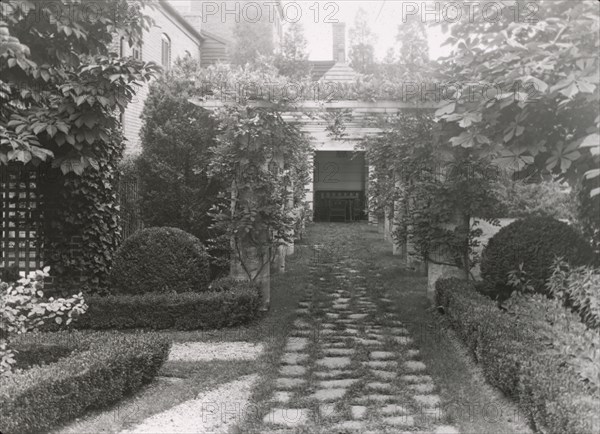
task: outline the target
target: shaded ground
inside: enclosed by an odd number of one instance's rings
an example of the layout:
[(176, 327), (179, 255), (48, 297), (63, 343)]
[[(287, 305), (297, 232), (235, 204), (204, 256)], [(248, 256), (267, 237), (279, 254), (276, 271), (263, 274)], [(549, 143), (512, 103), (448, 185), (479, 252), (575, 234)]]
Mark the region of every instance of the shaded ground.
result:
[(513, 405), (485, 383), (463, 348), (430, 306), (426, 296), (426, 279), (403, 270), (399, 258), (391, 256), (391, 247), (374, 228), (365, 224), (325, 224), (310, 225), (305, 245), (298, 245), (294, 256), (288, 258), (286, 274), (272, 276), (272, 308), (265, 317), (246, 327), (209, 332), (163, 332), (177, 342), (261, 342), (266, 349), (257, 361), (167, 362), (157, 380), (134, 396), (107, 410), (92, 414), (58, 432), (117, 432), (137, 426), (153, 415), (167, 411), (184, 402), (192, 403), (211, 390), (253, 373), (260, 375), (249, 405), (240, 406), (234, 395), (211, 403), (211, 416), (238, 420), (238, 426), (229, 432), (404, 432), (518, 433), (531, 432)]

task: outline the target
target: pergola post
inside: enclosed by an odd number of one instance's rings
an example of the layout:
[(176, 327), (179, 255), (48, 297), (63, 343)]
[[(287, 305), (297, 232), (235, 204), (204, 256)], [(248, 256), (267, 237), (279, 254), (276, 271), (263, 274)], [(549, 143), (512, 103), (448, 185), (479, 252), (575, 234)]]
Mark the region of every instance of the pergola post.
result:
[(389, 205), (385, 207), (384, 214), (384, 241), (385, 241), (393, 243), (392, 232), (393, 210), (393, 206), (394, 205), (390, 206)]
[[(392, 234), (398, 230), (399, 226), (402, 222), (405, 214), (405, 203), (401, 200), (398, 199), (394, 201), (393, 213), (392, 226)], [(402, 240), (397, 239), (392, 236), (393, 246), (393, 256), (399, 256), (402, 258), (406, 258), (406, 237)], [(395, 187), (397, 192), (402, 186), (402, 182), (400, 177), (396, 173), (395, 178)]]
[(367, 189), (366, 194), (368, 210), (368, 221), (370, 225), (378, 225), (378, 221), (377, 216), (372, 206), (371, 200), (371, 196), (373, 187), (372, 187), (374, 180), (371, 176), (375, 170), (374, 166), (370, 165), (368, 166), (367, 181)]

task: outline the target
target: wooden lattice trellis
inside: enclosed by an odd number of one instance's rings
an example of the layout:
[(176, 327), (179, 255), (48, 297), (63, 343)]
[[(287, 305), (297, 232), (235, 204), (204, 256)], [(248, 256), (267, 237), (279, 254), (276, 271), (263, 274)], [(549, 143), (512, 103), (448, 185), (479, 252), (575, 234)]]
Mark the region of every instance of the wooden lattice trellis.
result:
[(42, 242), (42, 216), (40, 204), (41, 199), (37, 187), (41, 177), (40, 172), (36, 170), (28, 170), (18, 166), (0, 166), (0, 267), (10, 266), (16, 264), (20, 271), (28, 272), (43, 267)]

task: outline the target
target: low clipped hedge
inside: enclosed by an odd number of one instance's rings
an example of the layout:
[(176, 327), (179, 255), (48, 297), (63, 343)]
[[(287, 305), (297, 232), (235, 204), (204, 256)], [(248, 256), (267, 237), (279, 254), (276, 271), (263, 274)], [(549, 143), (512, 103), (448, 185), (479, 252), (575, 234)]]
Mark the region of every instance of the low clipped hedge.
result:
[[(51, 346), (62, 346), (71, 354), (52, 363), (33, 367), (0, 379), (0, 431), (4, 433), (26, 433), (43, 432), (80, 416), (91, 409), (98, 409), (118, 401), (123, 397), (135, 391), (154, 378), (167, 358), (170, 348), (170, 341), (153, 333), (126, 334), (84, 333), (68, 332), (35, 334), (33, 338)], [(24, 342), (22, 347), (31, 347), (31, 343)], [(25, 336), (24, 340), (31, 340), (31, 336)], [(16, 342), (18, 351), (20, 342)]]
[(489, 241), (482, 253), (481, 266), (481, 276), (486, 283), (486, 295), (502, 300), (508, 298), (514, 289), (508, 283), (508, 276), (510, 272), (517, 270), (522, 262), (523, 269), (535, 290), (541, 293), (548, 293), (545, 284), (551, 273), (551, 267), (556, 257), (561, 257), (570, 264), (575, 266), (591, 264), (594, 258), (591, 246), (576, 229), (563, 222), (550, 217), (533, 216), (518, 220), (500, 229)]
[(203, 292), (208, 290), (210, 279), (210, 257), (201, 241), (191, 234), (176, 228), (158, 227), (140, 230), (124, 241), (115, 256), (110, 276), (110, 280), (115, 294), (142, 294), (150, 292)]
[[(89, 307), (87, 312), (69, 326), (73, 328), (101, 330), (112, 329), (129, 329), (144, 328), (156, 330), (168, 329), (189, 330), (215, 329), (245, 324), (257, 318), (261, 302), (259, 288), (255, 283), (234, 281), (229, 279), (214, 281), (214, 290), (202, 293), (150, 293), (141, 295), (93, 296), (86, 296), (86, 302)], [(45, 330), (57, 330), (58, 326), (50, 323)]]
[(505, 311), (499, 309), (495, 302), (477, 292), (471, 282), (454, 279), (441, 279), (436, 282), (436, 304), (443, 308), (450, 323), (481, 365), (487, 380), (516, 401), (537, 429), (546, 433), (593, 433), (600, 425), (600, 392), (597, 375), (598, 356), (592, 351), (600, 345), (600, 337), (581, 323), (576, 315), (541, 295), (529, 296), (517, 295), (510, 299)]

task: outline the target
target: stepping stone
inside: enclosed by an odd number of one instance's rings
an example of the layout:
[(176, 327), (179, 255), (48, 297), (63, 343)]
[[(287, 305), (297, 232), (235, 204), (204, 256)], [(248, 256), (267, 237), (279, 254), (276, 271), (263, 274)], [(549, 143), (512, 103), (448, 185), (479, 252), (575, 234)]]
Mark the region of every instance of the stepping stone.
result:
[(292, 331), (290, 335), (294, 337), (307, 337), (311, 336), (312, 332), (310, 329), (301, 329), (293, 331)]
[(332, 369), (347, 367), (352, 363), (349, 357), (326, 357), (318, 360), (316, 362), (317, 365)]
[(373, 402), (384, 402), (393, 400), (396, 397), (393, 395), (373, 394), (369, 394), (360, 398), (360, 401)]
[(363, 406), (351, 406), (351, 410), (352, 418), (356, 420), (363, 419), (365, 416), (367, 411), (367, 407)]
[(413, 396), (413, 398), (416, 402), (424, 407), (431, 408), (439, 406), (441, 401), (440, 397), (437, 395), (417, 395)]
[(333, 388), (347, 388), (351, 386), (357, 382), (361, 380), (358, 379), (337, 379), (339, 380), (334, 380), (320, 381), (318, 384), (319, 387), (332, 389)]
[(370, 371), (376, 376), (382, 379), (389, 380), (396, 378), (397, 374), (391, 371), (375, 370)]
[(351, 373), (353, 371), (345, 370), (328, 370), (330, 371), (319, 372), (315, 372), (314, 375), (319, 378), (329, 378), (336, 377), (347, 374)]
[(338, 356), (345, 356), (352, 355), (356, 352), (354, 349), (346, 348), (329, 348), (324, 350), (324, 351), (327, 355)]
[(400, 405), (392, 404), (383, 407), (379, 410), (382, 414), (387, 415), (395, 415), (400, 414), (405, 415), (409, 413), (408, 409)]
[(436, 434), (460, 434), (458, 430), (454, 427), (445, 425), (446, 426), (441, 426), (437, 427), (433, 433)]
[(292, 377), (303, 376), (307, 371), (308, 370), (304, 367), (299, 365), (285, 365), (287, 366), (282, 366), (280, 370), (280, 374), (285, 376)]
[(309, 397), (316, 399), (320, 401), (332, 401), (340, 399), (347, 393), (347, 389), (343, 388), (337, 388), (333, 389), (322, 389), (318, 390)]
[(324, 323), (320, 325), (320, 328), (327, 329), (333, 329), (335, 328), (335, 324), (328, 323)]
[(357, 339), (357, 342), (366, 346), (374, 346), (381, 345), (381, 342), (377, 340), (369, 339)]
[(409, 333), (407, 329), (405, 328), (399, 328), (395, 327), (390, 329), (390, 333), (396, 335), (408, 335)]
[(367, 314), (352, 314), (348, 316), (350, 317), (348, 318), (353, 319), (363, 319), (367, 317), (369, 315)]
[(366, 384), (366, 387), (370, 389), (383, 390), (389, 391), (392, 387), (389, 383), (375, 382), (371, 382)]
[(326, 313), (326, 316), (331, 319), (335, 319), (339, 318), (340, 315), (337, 313)]
[(359, 331), (356, 329), (350, 328), (346, 328), (345, 331), (347, 334), (355, 336), (359, 334)]
[(282, 363), (291, 365), (295, 365), (304, 362), (308, 360), (308, 355), (304, 353), (285, 353), (282, 357)]
[(309, 408), (298, 409), (273, 408), (263, 419), (263, 423), (284, 426), (292, 428), (302, 426), (308, 422)]
[(420, 354), (419, 350), (413, 349), (411, 349), (407, 351), (407, 356), (411, 358), (413, 358), (419, 356)]
[(276, 391), (273, 396), (273, 400), (278, 402), (285, 403), (289, 402), (291, 400), (292, 394), (292, 393), (285, 391)]
[(407, 415), (402, 415), (404, 416), (387, 417), (383, 418), (384, 423), (395, 426), (414, 426), (414, 420), (413, 416)]
[(391, 303), (392, 301), (391, 299), (387, 298), (380, 298), (379, 300), (386, 303)]
[(363, 364), (371, 368), (376, 369), (383, 369), (392, 367), (394, 363), (393, 361), (366, 361), (368, 362), (363, 362)]
[(435, 389), (435, 385), (431, 383), (423, 383), (421, 384), (413, 384), (408, 386), (408, 388), (416, 392), (423, 394), (430, 393), (434, 391)]
[(285, 350), (289, 352), (298, 352), (303, 350), (308, 346), (309, 342), (309, 340), (305, 338), (288, 338)]
[(309, 312), (309, 310), (305, 308), (300, 308), (295, 310), (295, 313), (299, 315), (307, 315)]
[(291, 389), (299, 387), (305, 384), (307, 380), (295, 378), (278, 378), (276, 381), (276, 387), (282, 389)]
[(427, 375), (402, 375), (404, 376), (400, 376), (401, 380), (411, 383), (432, 382), (433, 380), (431, 376)]
[(374, 360), (379, 360), (394, 359), (395, 357), (395, 353), (391, 352), (383, 351), (374, 351), (369, 354), (370, 358)]
[(408, 370), (414, 372), (418, 372), (425, 371), (427, 367), (426, 366), (423, 362), (417, 361), (407, 361), (402, 365)]
[(334, 416), (336, 412), (335, 411), (335, 404), (331, 403), (327, 403), (329, 404), (323, 404), (319, 405), (319, 414), (321, 418), (326, 418)]
[(403, 345), (407, 345), (413, 342), (412, 338), (404, 336), (397, 336), (392, 339), (395, 341), (395, 342)]
[(346, 430), (362, 432), (364, 432), (364, 423), (357, 421), (345, 421), (337, 424), (331, 427), (332, 431), (329, 432), (343, 432)]
[(310, 324), (300, 319), (294, 321), (293, 325), (298, 328), (310, 328)]
[(310, 302), (302, 301), (298, 303), (300, 307), (305, 308), (309, 308), (310, 306)]

